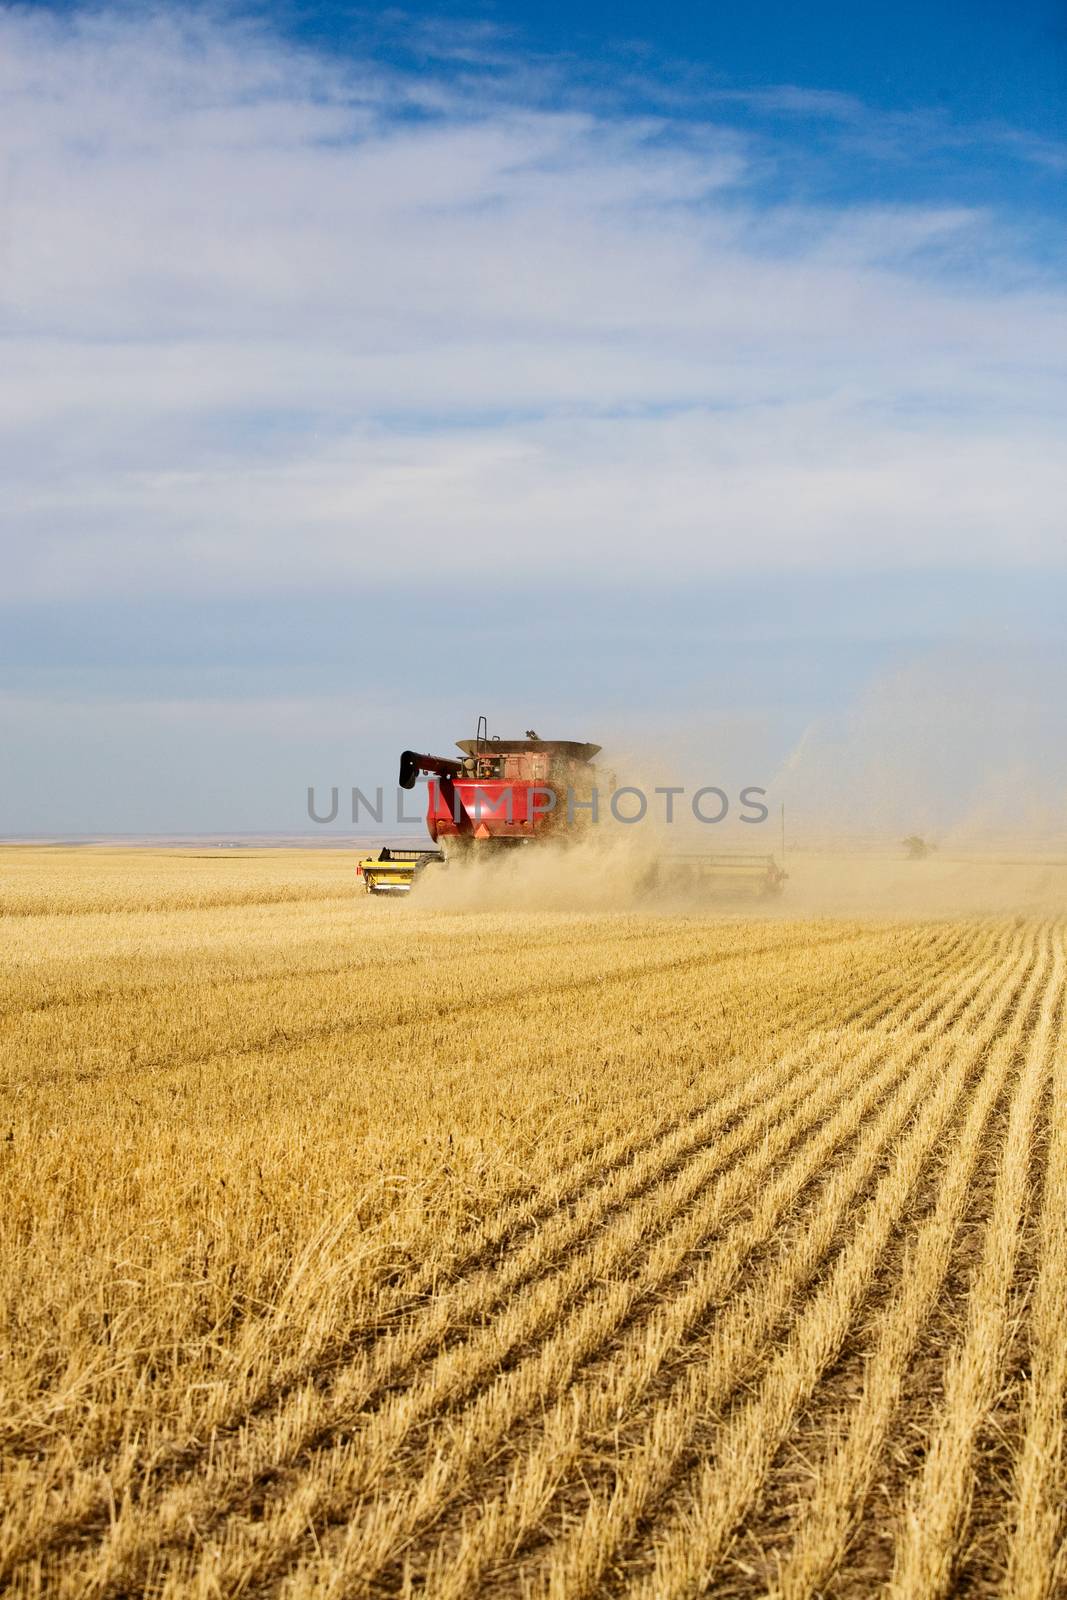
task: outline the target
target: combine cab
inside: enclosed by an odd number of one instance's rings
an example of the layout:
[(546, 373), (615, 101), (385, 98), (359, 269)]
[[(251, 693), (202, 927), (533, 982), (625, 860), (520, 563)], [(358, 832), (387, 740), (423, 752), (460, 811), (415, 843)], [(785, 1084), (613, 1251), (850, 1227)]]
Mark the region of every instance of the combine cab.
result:
[[(541, 739), (530, 729), (524, 739), (489, 738), (484, 716), (473, 739), (457, 741), (460, 757), (442, 757), (405, 750), (400, 759), (399, 785), (411, 790), (421, 774), (428, 776), (426, 826), (435, 850), (388, 847), (359, 861), (356, 871), (369, 893), (406, 894), (427, 866), (540, 843), (568, 844), (583, 838), (594, 823), (597, 789), (605, 806), (614, 781), (593, 764), (602, 747), (592, 743)], [(729, 887), (753, 887), (761, 894), (778, 894), (787, 876), (771, 855), (694, 855), (654, 857), (640, 877), (640, 888), (674, 888), (716, 881)]]

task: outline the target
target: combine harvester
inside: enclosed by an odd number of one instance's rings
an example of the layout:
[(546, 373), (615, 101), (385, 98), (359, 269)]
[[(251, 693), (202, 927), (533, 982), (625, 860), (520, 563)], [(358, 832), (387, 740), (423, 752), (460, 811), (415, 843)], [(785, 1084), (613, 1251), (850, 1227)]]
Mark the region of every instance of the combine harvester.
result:
[[(426, 825), (435, 848), (387, 847), (358, 861), (356, 871), (371, 894), (407, 894), (427, 868), (475, 860), (510, 849), (551, 844), (565, 847), (588, 837), (594, 822), (595, 802), (615, 787), (592, 762), (602, 747), (587, 742), (543, 740), (530, 730), (523, 739), (507, 740), (488, 736), (485, 717), (481, 717), (475, 738), (457, 741), (461, 758), (426, 755), (408, 750), (401, 755), (399, 785), (411, 790), (422, 773), (429, 777)], [(680, 889), (707, 882), (769, 896), (781, 892), (787, 875), (771, 854), (660, 854), (650, 856), (634, 884), (639, 890)]]

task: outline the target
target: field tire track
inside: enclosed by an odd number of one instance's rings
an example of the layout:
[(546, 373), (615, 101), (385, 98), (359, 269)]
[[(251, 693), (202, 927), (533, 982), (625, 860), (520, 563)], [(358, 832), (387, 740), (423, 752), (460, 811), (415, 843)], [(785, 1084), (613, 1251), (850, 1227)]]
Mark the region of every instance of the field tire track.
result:
[[(397, 1503), (397, 1516), (401, 1520), (393, 1525), (388, 1538), (394, 1539), (394, 1544), (399, 1544), (403, 1547), (403, 1541), (411, 1535), (402, 1530), (414, 1520), (419, 1520), (412, 1512), (406, 1512), (403, 1509), (403, 1493), (402, 1498)], [(444, 1491), (446, 1486), (448, 1486), (448, 1493), (453, 1494), (458, 1493), (458, 1486), (454, 1481), (454, 1464), (451, 1464), (451, 1459), (446, 1456), (438, 1456), (438, 1461), (440, 1461), (440, 1482)], [(370, 1550), (363, 1549), (361, 1557), (364, 1566), (358, 1575), (358, 1587), (373, 1581), (373, 1574), (370, 1570)], [(905, 1066), (904, 1062), (898, 1062), (889, 1068), (885, 1075), (886, 1078), (893, 1078), (893, 1074), (898, 1074), (904, 1070)], [(851, 1082), (856, 1082), (856, 1062), (853, 1061), (849, 1066), (844, 1068), (851, 1078)], [(813, 1157), (815, 1168), (825, 1158), (825, 1150), (822, 1150), (817, 1157)], [(958, 984), (958, 974), (952, 974), (952, 977), (947, 985), (950, 989)], [(933, 1019), (936, 1018), (937, 1011), (932, 1009), (929, 1013), (929, 1019), (928, 1026), (933, 1026)], [(560, 1390), (564, 1385), (557, 1381), (553, 1383), (552, 1390)], [(510, 1416), (509, 1421), (509, 1426), (514, 1426), (514, 1422), (519, 1420), (518, 1416)], [(539, 1393), (544, 1401), (545, 1389), (544, 1383), (539, 1388)], [(566, 1409), (566, 1397), (562, 1399), (559, 1405)], [(801, 1163), (805, 1162), (805, 1155), (801, 1149), (800, 1159)], [(380, 1509), (376, 1514), (376, 1517), (383, 1515)], [(421, 1498), (430, 1499), (429, 1493)], [(663, 1290), (656, 1290), (656, 1294), (661, 1294)], [(386, 1552), (383, 1553), (382, 1560), (386, 1557)], [(808, 1171), (807, 1178), (811, 1175), (811, 1171)], [(491, 1443), (490, 1439), (490, 1446), (485, 1446), (490, 1449)], [(940, 975), (944, 978), (944, 974)], [(537, 1387), (535, 1383), (533, 1387)]]
[[(966, 1078), (966, 1062), (976, 1046), (973, 1036), (966, 1052), (958, 1052), (928, 1114), (900, 1148), (868, 1211), (817, 1297), (800, 1314), (788, 1342), (763, 1379), (755, 1395), (734, 1412), (717, 1431), (712, 1458), (700, 1467), (673, 1513), (656, 1529), (655, 1556), (650, 1572), (628, 1584), (626, 1594), (645, 1600), (672, 1600), (701, 1593), (713, 1582), (733, 1531), (759, 1493), (765, 1473), (800, 1403), (810, 1394), (842, 1342), (869, 1289), (881, 1254), (901, 1219), (935, 1133), (945, 1126)], [(989, 1063), (972, 1100), (958, 1145), (966, 1160), (1001, 1092), (1035, 997), (1044, 982), (1045, 964), (1029, 950), (1024, 958), (1025, 988), (1016, 1004), (1017, 987), (1009, 983), (1007, 998), (982, 1028), (981, 1052), (989, 1051)], [(1011, 1024), (998, 1036), (999, 1019), (1010, 1010)], [(684, 1414), (676, 1422), (684, 1439)], [(671, 1454), (683, 1454), (677, 1441)]]
[[(728, 1131), (731, 1121), (761, 1091), (761, 1080), (758, 1074), (732, 1102), (730, 1098), (702, 1114), (695, 1112), (688, 1127), (671, 1122), (666, 1131), (666, 1145), (662, 1139), (649, 1153), (654, 1171), (667, 1160), (686, 1156), (710, 1140), (714, 1132)], [(82, 1512), (53, 1525), (53, 1539), (56, 1545), (85, 1538), (94, 1526), (102, 1533), (107, 1525), (107, 1504), (116, 1492), (124, 1493), (120, 1483), (109, 1483), (104, 1488), (105, 1497), (97, 1514), (93, 1513), (91, 1501)], [(213, 1452), (225, 1442), (225, 1427), (220, 1427), (207, 1442), (169, 1463), (164, 1452), (156, 1450), (152, 1465), (155, 1482), (176, 1469), (191, 1472), (209, 1449)], [(573, 1226), (574, 1219), (560, 1218), (558, 1204), (553, 1210), (554, 1221), (565, 1225), (554, 1250), (546, 1251), (547, 1240), (543, 1228), (538, 1236), (538, 1269), (543, 1274), (565, 1252), (580, 1242), (587, 1232)], [(872, 1026), (908, 993), (912, 979), (906, 972), (903, 981), (892, 985), (864, 1009), (856, 1008), (865, 1025)], [(438, 1347), (447, 1333), (447, 1324), (441, 1315), (443, 1300), (439, 1297), (434, 1307), (434, 1320), (423, 1341), (427, 1347)], [(420, 1288), (417, 1282), (409, 1286), (400, 1285), (394, 1305), (401, 1312), (411, 1312), (413, 1292)], [(485, 1261), (484, 1239), (480, 1224), (470, 1237), (475, 1249), (470, 1260), (476, 1267)], [(499, 1287), (496, 1302), (523, 1282), (522, 1275), (512, 1272)], [(817, 1047), (817, 1042), (792, 1053), (786, 1060), (796, 1066)], [(958, 934), (946, 942), (940, 953), (942, 961), (961, 947)], [(641, 1190), (630, 1184), (629, 1192), (624, 1188), (617, 1199), (616, 1210), (624, 1197), (631, 1201)], [(242, 1433), (258, 1413), (257, 1409), (247, 1408), (243, 1414)], [(482, 1299), (471, 1314), (483, 1315), (495, 1304)], [(1, 1570), (10, 1570), (10, 1563), (23, 1554), (9, 1549)], [(521, 1242), (534, 1231), (532, 1226), (522, 1226), (516, 1242)], [(380, 1334), (384, 1308), (378, 1307), (374, 1335)], [(577, 1182), (590, 1173), (586, 1165), (572, 1175)], [(640, 1179), (640, 1171), (632, 1165), (626, 1179)], [(930, 941), (930, 955), (938, 953), (939, 938)], [(992, 937), (994, 925), (981, 928), (984, 937)], [(448, 1293), (459, 1287), (459, 1278), (445, 1286)], [(508, 1243), (507, 1235), (498, 1235), (497, 1245)], [(501, 1207), (498, 1222), (506, 1221), (508, 1215)], [(777, 1062), (768, 1071), (779, 1072), (782, 1064)], [(499, 1257), (493, 1264), (495, 1271), (500, 1267)], [(660, 1181), (668, 1174), (660, 1172)], [(675, 1145), (680, 1134), (682, 1143)]]
[[(844, 1561), (849, 1539), (873, 1480), (889, 1423), (900, 1403), (904, 1377), (913, 1352), (943, 1284), (980, 1151), (975, 1144), (969, 1164), (965, 1159), (952, 1164), (938, 1189), (935, 1204), (907, 1248), (896, 1299), (879, 1315), (877, 1343), (864, 1367), (863, 1388), (857, 1404), (824, 1429), (828, 1437), (841, 1439), (823, 1462), (804, 1499), (797, 1535), (769, 1592), (775, 1600), (797, 1600), (820, 1593), (827, 1579)], [(1000, 1186), (1013, 1182), (1008, 1170), (1009, 1157), (1018, 1155), (1017, 1141), (1033, 1114), (1036, 1085), (1023, 1083), (1013, 1107), (1008, 1150), (1000, 1163)], [(1031, 1068), (1038, 1071), (1049, 1050), (1049, 1026), (1041, 1021), (1029, 1047)], [(1062, 951), (1057, 948), (1049, 987), (1058, 1005), (1062, 999), (1063, 971)]]
[(1067, 1369), (1067, 1050), (1061, 1033), (1053, 1045), (1052, 1091), (1049, 1100), (1049, 1142), (1040, 1229), (1040, 1252), (1037, 1279), (1029, 1317), (1031, 1355), (1022, 1404), (1023, 1430), (1014, 1466), (1012, 1500), (1009, 1515), (1009, 1546), (1002, 1592), (1016, 1600), (1042, 1600), (1067, 1591)]
[[(291, 1434), (291, 1427), (286, 1424), (285, 1419), (269, 1419), (270, 1435), (272, 1435), (272, 1440), (282, 1440), (282, 1438), (291, 1437), (298, 1441), (301, 1433), (301, 1429), (295, 1423), (296, 1429), (296, 1434)], [(183, 1526), (187, 1526), (186, 1516), (191, 1515), (197, 1521), (197, 1515), (191, 1506), (188, 1513), (178, 1518), (178, 1507), (174, 1507), (174, 1518), (169, 1517), (165, 1519), (173, 1526), (177, 1519)], [(208, 1491), (211, 1500), (216, 1508), (216, 1513), (220, 1508), (218, 1500), (218, 1488)], [(282, 1459), (289, 1458), (293, 1458), (293, 1451), (296, 1446), (287, 1446), (282, 1452)], [(296, 1417), (301, 1413), (302, 1404), (306, 1408), (304, 1404), (304, 1397), (298, 1397), (298, 1402), (296, 1402)], [(438, 1322), (438, 1324), (434, 1331), (434, 1338), (440, 1338), (440, 1333), (442, 1333), (442, 1323)], [(277, 1445), (272, 1445), (272, 1458), (276, 1462), (278, 1461), (277, 1450)], [(198, 1499), (205, 1491), (205, 1486), (198, 1486)], [(756, 1085), (753, 1089), (753, 1093), (757, 1093), (760, 1086)], [(950, 974), (949, 987), (952, 987), (952, 974)], [(945, 973), (940, 973), (939, 978), (944, 979)], [(355, 1397), (349, 1405), (355, 1405)], [(310, 1448), (306, 1445), (302, 1445), (298, 1448)], [(430, 1345), (435, 1339), (430, 1339)], [(122, 1562), (118, 1562), (118, 1565), (122, 1566)], [(440, 1318), (440, 1312), (438, 1312), (438, 1318)], [(131, 1554), (130, 1550), (125, 1554)], [(390, 1381), (395, 1381), (395, 1379), (390, 1379)], [(520, 1282), (518, 1279), (514, 1282)], [(362, 1403), (366, 1403), (364, 1399)]]
[[(461, 1537), (458, 1555), (442, 1550), (426, 1581), (436, 1595), (476, 1595), (485, 1583), (504, 1587), (504, 1570), (492, 1571), (505, 1551), (518, 1551), (538, 1519), (545, 1540), (542, 1485), (558, 1484), (565, 1473), (583, 1472), (578, 1465), (579, 1453), (596, 1447), (596, 1434), (610, 1428), (612, 1413), (630, 1412), (650, 1387), (661, 1387), (663, 1373), (694, 1338), (715, 1304), (723, 1307), (715, 1338), (720, 1357), (714, 1363), (723, 1396), (750, 1372), (778, 1317), (786, 1315), (793, 1296), (817, 1269), (833, 1238), (834, 1228), (872, 1174), (883, 1146), (882, 1122), (876, 1136), (870, 1128), (845, 1166), (829, 1182), (827, 1191), (801, 1235), (801, 1246), (756, 1278), (737, 1300), (731, 1298), (743, 1272), (752, 1272), (748, 1257), (758, 1252), (834, 1154), (841, 1137), (829, 1126), (796, 1156), (792, 1164), (761, 1196), (742, 1248), (729, 1235), (716, 1246), (691, 1283), (675, 1300), (658, 1310), (644, 1350), (633, 1340), (633, 1381), (625, 1388), (614, 1357), (610, 1384), (594, 1391), (581, 1413), (565, 1395), (543, 1423), (543, 1436), (528, 1459), (515, 1468), (504, 1488), (486, 1504)], [(546, 1582), (547, 1593), (574, 1596), (597, 1593), (612, 1544), (611, 1524), (622, 1512), (626, 1489), (617, 1481), (607, 1502), (591, 1499), (585, 1517), (556, 1535)], [(913, 1113), (937, 1068), (926, 1061), (909, 1073), (907, 1061), (900, 1064), (903, 1077), (883, 1111), (887, 1129), (902, 1124)], [(870, 1117), (864, 1101), (855, 1106), (854, 1132)], [(527, 1578), (522, 1592), (534, 1592)]]

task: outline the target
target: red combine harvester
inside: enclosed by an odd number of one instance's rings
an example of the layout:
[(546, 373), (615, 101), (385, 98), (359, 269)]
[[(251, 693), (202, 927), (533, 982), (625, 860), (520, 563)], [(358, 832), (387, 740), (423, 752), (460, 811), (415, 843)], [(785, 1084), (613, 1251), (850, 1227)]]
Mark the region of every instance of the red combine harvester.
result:
[[(543, 740), (531, 729), (523, 739), (489, 738), (485, 717), (481, 717), (475, 738), (457, 741), (461, 758), (427, 755), (408, 750), (401, 755), (399, 785), (411, 790), (421, 774), (429, 777), (426, 827), (437, 848), (425, 849), (388, 846), (358, 862), (356, 870), (369, 893), (407, 894), (423, 870), (432, 865), (471, 859), (507, 849), (545, 843), (570, 844), (585, 836), (594, 821), (594, 797), (598, 787), (603, 804), (615, 784), (592, 763), (600, 745), (566, 740)], [(787, 876), (771, 856), (762, 855), (652, 857), (640, 875), (641, 887), (672, 886), (699, 876), (751, 881), (763, 892), (778, 892)]]

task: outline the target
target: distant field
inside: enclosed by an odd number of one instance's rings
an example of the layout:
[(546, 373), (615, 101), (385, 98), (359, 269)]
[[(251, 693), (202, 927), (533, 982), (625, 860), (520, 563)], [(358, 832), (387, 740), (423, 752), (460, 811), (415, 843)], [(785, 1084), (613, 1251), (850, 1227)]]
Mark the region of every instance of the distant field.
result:
[(508, 911), (495, 892), (460, 909), (355, 896), (351, 853), (115, 850), (0, 849), (0, 1297), (0, 1588), (19, 1596), (466, 1596), (563, 1597), (1061, 1595), (1067, 1592), (1064, 1505), (1067, 1500), (1067, 1073), (1063, 867), (938, 866), (923, 878), (884, 868), (882, 901), (829, 865), (821, 902), (809, 862), (773, 914), (696, 908)]

